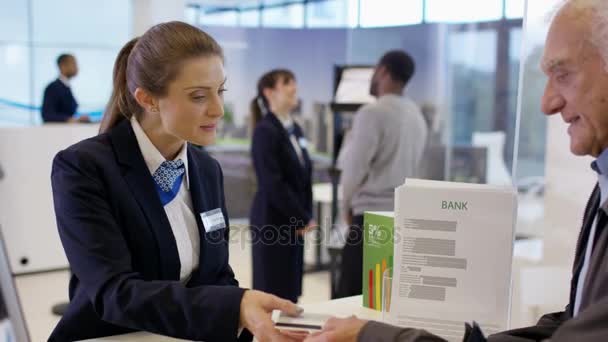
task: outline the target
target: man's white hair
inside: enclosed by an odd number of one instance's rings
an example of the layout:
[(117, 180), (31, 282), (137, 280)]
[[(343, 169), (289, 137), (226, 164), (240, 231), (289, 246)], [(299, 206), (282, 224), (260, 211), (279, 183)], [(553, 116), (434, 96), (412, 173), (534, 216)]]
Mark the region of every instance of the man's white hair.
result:
[(608, 73), (608, 0), (564, 0), (558, 5), (553, 17), (561, 13), (566, 10), (574, 10), (575, 15), (580, 16), (580, 20), (589, 20), (590, 30), (590, 36), (588, 40), (598, 51), (604, 62), (604, 68)]

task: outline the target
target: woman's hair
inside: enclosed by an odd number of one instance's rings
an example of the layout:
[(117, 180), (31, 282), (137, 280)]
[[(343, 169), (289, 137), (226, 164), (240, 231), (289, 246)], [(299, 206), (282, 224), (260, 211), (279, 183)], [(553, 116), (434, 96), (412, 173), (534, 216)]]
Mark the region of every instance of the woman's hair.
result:
[(223, 51), (217, 42), (209, 35), (197, 28), (185, 23), (175, 21), (159, 24), (151, 28), (142, 36), (131, 40), (121, 49), (115, 62), (113, 74), (113, 90), (101, 122), (100, 133), (104, 133), (117, 125), (120, 121), (133, 115), (142, 115), (143, 109), (136, 101), (133, 95), (137, 88), (141, 88), (153, 95), (161, 97), (167, 95), (168, 85), (175, 80), (184, 62), (189, 59), (197, 57), (218, 56), (223, 60)]
[(258, 80), (257, 87), (257, 96), (251, 101), (250, 106), (252, 125), (254, 128), (262, 118), (269, 110), (269, 104), (268, 100), (263, 94), (264, 89), (275, 88), (277, 82), (287, 83), (291, 81), (295, 81), (295, 76), (292, 71), (285, 69), (275, 69), (266, 73)]

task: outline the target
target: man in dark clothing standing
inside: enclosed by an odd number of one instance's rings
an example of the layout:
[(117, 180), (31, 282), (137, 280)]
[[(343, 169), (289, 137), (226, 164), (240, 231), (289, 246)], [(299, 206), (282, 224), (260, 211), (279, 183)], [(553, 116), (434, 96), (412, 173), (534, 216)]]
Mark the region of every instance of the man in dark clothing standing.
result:
[(78, 74), (78, 67), (76, 59), (73, 55), (67, 54), (61, 54), (57, 59), (57, 63), (60, 73), (59, 77), (48, 85), (44, 92), (42, 111), (42, 118), (45, 123), (54, 122), (90, 122), (88, 115), (82, 115), (77, 118), (73, 117), (76, 112), (78, 105), (72, 93), (70, 86), (70, 80)]

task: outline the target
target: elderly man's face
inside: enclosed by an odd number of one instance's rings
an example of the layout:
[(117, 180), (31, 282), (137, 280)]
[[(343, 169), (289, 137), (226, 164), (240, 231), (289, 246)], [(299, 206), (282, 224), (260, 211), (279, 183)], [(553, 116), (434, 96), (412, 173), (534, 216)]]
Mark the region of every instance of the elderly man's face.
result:
[(588, 40), (590, 36), (589, 25), (589, 20), (582, 20), (580, 15), (573, 16), (568, 13), (562, 13), (556, 17), (551, 26), (547, 39), (542, 63), (542, 67), (548, 79), (542, 101), (542, 111), (547, 115), (560, 113), (564, 121), (569, 124), (568, 131), (570, 138), (570, 150), (576, 155), (585, 155), (598, 156), (604, 149), (608, 148), (608, 75), (603, 61), (597, 50)]

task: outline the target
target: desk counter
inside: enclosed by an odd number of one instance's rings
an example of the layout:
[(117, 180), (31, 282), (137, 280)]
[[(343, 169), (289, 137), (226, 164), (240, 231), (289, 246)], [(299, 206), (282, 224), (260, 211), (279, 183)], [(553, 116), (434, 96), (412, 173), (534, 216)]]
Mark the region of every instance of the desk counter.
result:
[[(353, 314), (360, 318), (372, 320), (381, 320), (381, 312), (362, 307), (362, 299), (360, 295), (351, 297), (311, 304), (306, 304), (302, 306), (306, 312), (310, 312), (327, 314), (339, 317), (347, 317)], [(127, 334), (88, 340), (82, 342), (167, 342), (186, 341), (178, 339), (142, 332)]]

